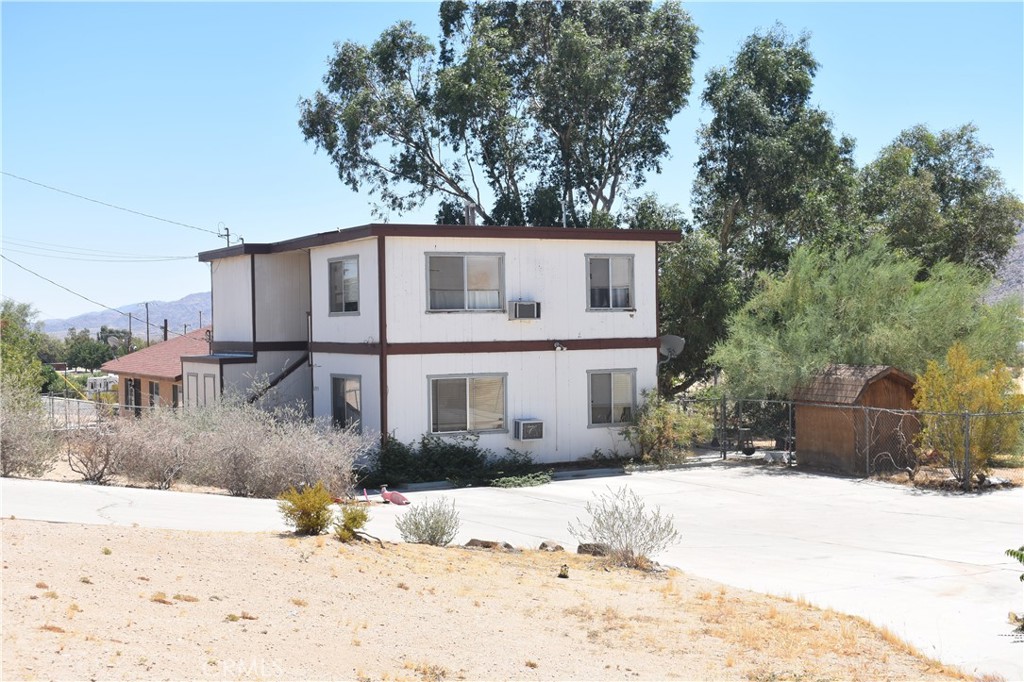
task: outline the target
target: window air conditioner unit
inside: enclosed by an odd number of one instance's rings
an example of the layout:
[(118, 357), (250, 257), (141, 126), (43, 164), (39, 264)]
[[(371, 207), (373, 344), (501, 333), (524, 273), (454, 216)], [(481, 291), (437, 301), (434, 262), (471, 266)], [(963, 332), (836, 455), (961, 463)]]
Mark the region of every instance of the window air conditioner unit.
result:
[(518, 419), (514, 421), (514, 439), (523, 441), (544, 439), (544, 425), (542, 420)]
[(540, 319), (541, 315), (541, 306), (540, 302), (532, 301), (509, 301), (509, 317), (513, 320), (523, 320)]

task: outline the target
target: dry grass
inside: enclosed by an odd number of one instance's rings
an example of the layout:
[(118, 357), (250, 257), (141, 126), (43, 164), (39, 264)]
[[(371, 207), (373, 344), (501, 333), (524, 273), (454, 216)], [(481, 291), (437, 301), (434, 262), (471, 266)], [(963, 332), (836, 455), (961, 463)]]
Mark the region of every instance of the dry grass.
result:
[[(966, 679), (960, 674), (923, 657), (891, 633), (859, 619), (811, 607), (804, 600), (771, 597), (729, 588), (675, 571), (653, 575), (608, 566), (596, 558), (548, 552), (495, 553), (414, 545), (352, 545), (343, 552), (317, 550), (316, 538), (286, 538), (275, 534), (191, 533), (133, 528), (73, 526), (2, 521), (4, 559), (2, 679), (216, 679), (241, 678), (434, 680), (535, 678), (611, 680), (632, 679)], [(37, 599), (40, 557), (46, 557), (46, 578), (67, 593), (66, 602)], [(175, 585), (173, 601), (162, 592), (142, 592), (141, 565), (154, 585)], [(111, 558), (89, 550), (105, 541), (118, 548)], [(104, 576), (88, 589), (76, 582), (85, 573)], [(146, 605), (147, 600), (189, 606), (170, 610)], [(561, 564), (570, 565), (570, 579), (556, 578)], [(238, 672), (237, 661), (254, 666), (252, 674)], [(313, 631), (336, 633), (328, 640), (308, 636)], [(59, 621), (67, 632), (40, 628)], [(60, 652), (52, 645), (54, 633), (60, 634)], [(305, 594), (317, 595), (313, 606), (309, 607)]]

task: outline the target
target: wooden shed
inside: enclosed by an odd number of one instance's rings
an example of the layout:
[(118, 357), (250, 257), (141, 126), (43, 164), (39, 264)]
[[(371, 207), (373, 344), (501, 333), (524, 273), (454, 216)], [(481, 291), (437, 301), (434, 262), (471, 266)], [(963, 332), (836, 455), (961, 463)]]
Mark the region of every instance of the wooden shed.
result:
[(797, 461), (802, 466), (845, 473), (866, 475), (881, 466), (904, 466), (900, 461), (908, 456), (919, 427), (916, 419), (907, 417), (899, 412), (913, 409), (913, 377), (891, 366), (877, 365), (860, 366), (846, 365), (830, 365), (807, 385), (794, 391)]

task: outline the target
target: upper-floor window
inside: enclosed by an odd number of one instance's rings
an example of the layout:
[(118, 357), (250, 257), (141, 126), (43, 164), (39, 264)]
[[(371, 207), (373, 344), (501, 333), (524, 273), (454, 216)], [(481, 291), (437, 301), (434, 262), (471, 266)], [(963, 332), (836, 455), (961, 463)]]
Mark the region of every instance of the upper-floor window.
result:
[(587, 255), (588, 296), (588, 310), (606, 310), (633, 309), (635, 305), (634, 294), (633, 255)]
[(474, 254), (470, 255), (427, 255), (428, 311), (475, 310), (504, 310), (503, 259), (502, 254)]
[(505, 429), (505, 375), (473, 375), (456, 377), (438, 377), (430, 379), (431, 433), (498, 430)]
[(348, 256), (329, 261), (330, 313), (359, 313), (359, 275), (358, 256)]
[(635, 370), (588, 371), (589, 387), (590, 426), (626, 424), (631, 421), (635, 407)]

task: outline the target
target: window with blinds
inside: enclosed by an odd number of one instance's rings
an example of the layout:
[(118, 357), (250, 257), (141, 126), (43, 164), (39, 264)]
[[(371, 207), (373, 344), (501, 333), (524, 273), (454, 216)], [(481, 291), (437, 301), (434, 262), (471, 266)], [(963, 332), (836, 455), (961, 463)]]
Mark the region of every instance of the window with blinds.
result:
[(505, 375), (474, 375), (463, 377), (439, 377), (430, 379), (431, 433), (502, 430), (506, 428), (505, 405)]
[(615, 370), (613, 371), (592, 371), (588, 373), (589, 381), (590, 425), (619, 425), (631, 421), (635, 404), (635, 370)]
[(329, 281), (330, 313), (346, 313), (359, 314), (359, 271), (358, 256), (347, 256), (336, 260), (329, 261)]

